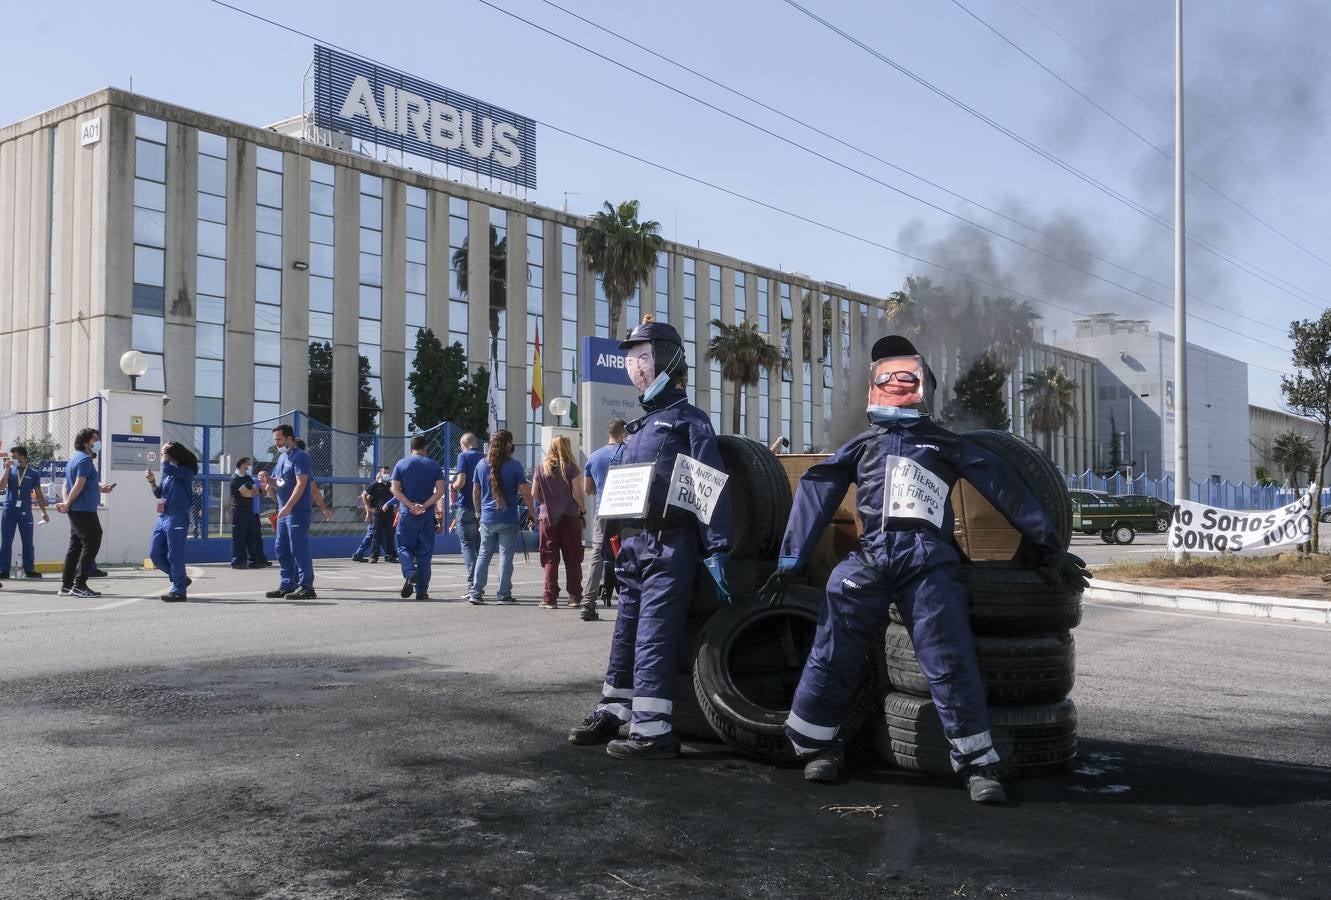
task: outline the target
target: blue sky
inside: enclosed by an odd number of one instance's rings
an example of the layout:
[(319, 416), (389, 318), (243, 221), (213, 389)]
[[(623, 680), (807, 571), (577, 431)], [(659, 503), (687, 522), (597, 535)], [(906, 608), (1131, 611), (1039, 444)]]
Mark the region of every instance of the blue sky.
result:
[[(753, 106), (589, 27), (539, 0), (499, 0), (495, 3), (880, 179), (1160, 301), (1154, 303), (1005, 242), (630, 74), (473, 0), (387, 4), (235, 0), (238, 4), (407, 71), (881, 243), (904, 249), (1079, 312), (1117, 311), (1172, 331), (1171, 291), (1142, 279), (1172, 283), (1172, 234), (939, 98), (779, 0), (653, 4), (558, 0), (564, 6), (874, 154), (1053, 236), (1044, 239)], [(1331, 17), (1321, 0), (1286, 0), (1278, 4), (1194, 0), (1188, 6), (1189, 168), (1231, 199), (1190, 182), (1189, 232), (1263, 270), (1256, 276), (1194, 248), (1189, 273), (1194, 313), (1236, 333), (1193, 319), (1189, 339), (1250, 362), (1251, 401), (1278, 406), (1278, 373), (1287, 368), (1288, 320), (1315, 316), (1331, 302), (1331, 223), (1322, 211), (1329, 188), (1328, 50), (1321, 43)], [(865, 3), (801, 0), (802, 4), (908, 69), (1155, 214), (1171, 217), (1170, 162), (1146, 144), (1172, 152), (1173, 4), (1162, 0), (979, 0)], [(150, 96), (257, 125), (298, 113), (312, 42), (200, 0), (130, 3), (29, 4), (7, 10), (0, 122), (11, 122), (110, 84)], [(750, 204), (546, 130), (538, 132), (538, 202), (586, 213), (606, 199), (636, 198), (668, 237), (884, 295), (911, 273), (951, 278), (898, 255)], [(967, 8), (1121, 120), (1117, 124), (967, 14)], [(1071, 334), (1072, 312), (1038, 304), (1048, 339)], [(1123, 269), (1068, 250), (1070, 242)]]

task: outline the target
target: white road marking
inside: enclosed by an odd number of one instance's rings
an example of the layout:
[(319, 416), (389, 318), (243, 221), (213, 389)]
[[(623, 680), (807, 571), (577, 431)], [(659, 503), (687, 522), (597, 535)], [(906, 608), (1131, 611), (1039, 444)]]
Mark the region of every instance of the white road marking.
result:
[(2, 611), (0, 615), (23, 615), (74, 612), (86, 612), (107, 610), (145, 601), (149, 598), (127, 598), (120, 600), (94, 607), (65, 607), (48, 609), (26, 610)]
[(1217, 622), (1227, 622), (1233, 624), (1245, 624), (1275, 627), (1288, 627), (1303, 630), (1318, 630), (1331, 632), (1331, 626), (1274, 620), (1263, 617), (1258, 617), (1227, 615), (1223, 613), (1197, 613), (1166, 608), (1152, 607), (1130, 604), (1083, 600), (1084, 605), (1120, 611), (1184, 617)]

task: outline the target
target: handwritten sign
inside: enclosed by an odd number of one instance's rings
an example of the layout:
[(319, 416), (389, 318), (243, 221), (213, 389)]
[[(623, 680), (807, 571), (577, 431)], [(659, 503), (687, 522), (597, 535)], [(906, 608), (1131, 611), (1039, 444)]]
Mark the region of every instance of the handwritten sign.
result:
[(683, 509), (693, 514), (704, 524), (709, 524), (722, 491), (728, 479), (728, 474), (682, 454), (677, 456), (670, 480), (666, 505)]
[(1312, 504), (1318, 488), (1314, 485), (1299, 499), (1276, 510), (1228, 510), (1181, 499), (1170, 527), (1169, 548), (1198, 553), (1247, 553), (1310, 541)]
[(609, 468), (600, 496), (597, 517), (605, 519), (632, 518), (642, 518), (646, 516), (654, 467), (653, 463), (613, 466)]
[(919, 519), (941, 528), (948, 501), (949, 485), (945, 480), (913, 460), (900, 456), (887, 456), (886, 464), (883, 518), (884, 528), (890, 519)]

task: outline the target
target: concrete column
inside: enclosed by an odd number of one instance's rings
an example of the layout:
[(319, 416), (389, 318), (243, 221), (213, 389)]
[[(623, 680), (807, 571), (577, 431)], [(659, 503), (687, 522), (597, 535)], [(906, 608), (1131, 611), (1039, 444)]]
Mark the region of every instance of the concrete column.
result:
[(197, 130), (168, 122), (165, 245), (164, 381), (166, 393), (172, 398), (165, 416), (172, 421), (195, 422), (196, 311), (195, 306), (197, 279)]
[[(75, 259), (73, 252), (76, 228), (80, 225), (76, 212), (83, 199), (75, 195), (73, 188), (77, 168), (87, 157), (80, 152), (78, 120), (61, 123), (58, 130), (59, 160), (55, 176), (59, 181), (58, 199), (59, 215), (51, 236), (53, 258), (51, 275), (53, 288), (47, 315), (46, 334), (42, 349), (45, 360), (45, 393), (33, 398), (37, 407), (70, 404), (67, 357), (58, 356), (60, 323), (69, 321), (73, 302), (72, 285), (74, 277)], [(46, 403), (49, 397), (54, 403)]]
[(683, 257), (676, 253), (671, 253), (669, 259), (668, 277), (669, 281), (668, 292), (668, 312), (667, 321), (676, 327), (682, 333), (684, 318), (683, 277)]
[[(0, 403), (7, 409), (28, 410), (45, 408), (47, 309), (49, 294), (48, 268), (51, 206), (51, 137), (48, 129), (25, 135), (0, 146), (0, 358), (6, 366), (0, 373)], [(4, 439), (13, 441), (16, 436), (0, 435)]]
[[(712, 385), (712, 389), (721, 389), (721, 422), (713, 423), (719, 433), (739, 433), (734, 424), (735, 409), (737, 401), (736, 393), (739, 386), (729, 382), (721, 374), (718, 385)], [(734, 270), (722, 267), (720, 271), (720, 315), (721, 321), (727, 324), (733, 324), (735, 319), (735, 299)]]
[(508, 429), (514, 433), (516, 442), (526, 442), (525, 425), (530, 402), (531, 376), (531, 360), (527, 358), (526, 335), (527, 242), (526, 237), (527, 219), (524, 214), (509, 211), (507, 218), (507, 250), (505, 327), (507, 336), (506, 360), (502, 361), (507, 369), (505, 407), (503, 411)]
[[(759, 384), (745, 387), (744, 395), (745, 413), (745, 433), (749, 438), (760, 439)], [(759, 317), (757, 307), (759, 302), (758, 285), (758, 276), (750, 272), (745, 279), (746, 303), (746, 321), (759, 322)], [(760, 379), (768, 376), (764, 372), (760, 372)], [(770, 391), (770, 377), (768, 381)]]
[(428, 197), (427, 254), (427, 302), (426, 325), (444, 345), (448, 344), (449, 262), (449, 195), (436, 191), (430, 191)]
[(803, 385), (806, 380), (804, 373), (802, 296), (802, 290), (794, 285), (790, 285), (792, 315), (791, 324), (791, 346), (790, 350), (792, 378), (790, 389), (790, 402), (791, 418), (788, 426), (792, 449), (796, 452), (804, 452), (803, 422), (804, 418)]
[(595, 277), (588, 267), (586, 257), (581, 244), (577, 243), (578, 301), (577, 332), (579, 338), (586, 336), (597, 335), (595, 311)]
[(309, 375), (308, 356), (309, 334), (309, 270), (297, 271), (294, 266), (296, 261), (309, 262), (309, 225), (310, 167), (308, 158), (296, 153), (285, 153), (283, 160), (283, 254), (281, 330), (282, 365), (280, 373), (280, 403), (283, 410), (309, 410)]
[(393, 179), (383, 179), (382, 271), (383, 275), (380, 339), (381, 343), (381, 365), (380, 370), (383, 408), (379, 420), (379, 431), (383, 434), (403, 434), (406, 412), (405, 309), (405, 255), (406, 189), (401, 183)]
[(822, 299), (820, 291), (810, 290), (808, 294), (810, 299), (810, 329), (811, 375), (812, 443), (826, 451), (827, 436), (827, 424), (823, 401), (824, 377), (822, 311)]
[(358, 432), (359, 373), (358, 328), (359, 308), (359, 268), (360, 184), (359, 173), (352, 169), (338, 166), (336, 170), (334, 191), (335, 237), (332, 398), (332, 426), (346, 432)]
[[(226, 326), (225, 343), (223, 421), (229, 423), (252, 422), (254, 397), (254, 336), (257, 175), (254, 147), (249, 142), (233, 138), (228, 141), (227, 176), (227, 254), (225, 271), (226, 289)], [(286, 364), (308, 370), (308, 354), (303, 350)]]
[[(829, 356), (832, 375), (832, 397), (836, 398), (845, 397), (846, 381), (844, 367), (844, 355), (841, 338), (842, 320), (840, 297), (831, 294), (827, 300), (830, 307), (830, 329)], [(832, 419), (838, 405), (834, 402), (833, 407), (824, 409), (824, 415), (827, 422), (828, 431), (824, 441), (824, 447), (828, 450), (834, 449), (831, 445)]]
[[(561, 225), (552, 221), (544, 221), (543, 226), (543, 267), (544, 279), (542, 295), (542, 307), (543, 385), (546, 397), (568, 395), (573, 386), (563, 384), (562, 367), (563, 338), (562, 317), (562, 264)], [(538, 421), (544, 424), (546, 420), (546, 413), (543, 408)], [(571, 398), (580, 402), (578, 397)]]
[(468, 363), (472, 372), (483, 365), (489, 371), (496, 363), (490, 359), (491, 338), (489, 320), (489, 205), (478, 201), (468, 201), (468, 283), (467, 287), (468, 317)]

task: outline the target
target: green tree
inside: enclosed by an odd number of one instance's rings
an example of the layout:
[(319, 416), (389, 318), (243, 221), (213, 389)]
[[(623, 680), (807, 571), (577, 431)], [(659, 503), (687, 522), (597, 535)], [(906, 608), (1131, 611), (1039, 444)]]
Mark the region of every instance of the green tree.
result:
[(1312, 440), (1292, 429), (1274, 436), (1271, 455), (1273, 461), (1287, 477), (1294, 488), (1298, 488), (1300, 474), (1309, 470), (1313, 467), (1316, 458)]
[(371, 385), (372, 370), (369, 359), (363, 355), (358, 355), (358, 406), (357, 431), (363, 434), (371, 434), (377, 432), (379, 427), (378, 417), (382, 410), (382, 406), (376, 398)]
[[(309, 390), (306, 411), (310, 418), (326, 425), (332, 425), (332, 396), (333, 352), (331, 344), (325, 341), (311, 341), (308, 348)], [(372, 374), (369, 359), (361, 354), (358, 358), (358, 406), (357, 431), (364, 433), (372, 433), (378, 430), (378, 415), (383, 409), (374, 396), (370, 381)]]
[(469, 373), (461, 344), (457, 342), (445, 347), (431, 329), (426, 328), (417, 333), (413, 365), (406, 381), (415, 399), (415, 408), (411, 413), (412, 430), (421, 431), (446, 421), (466, 431), (473, 431), (483, 440), (487, 439), (488, 412), (487, 399), (489, 373), (485, 366)]
[[(490, 348), (489, 359), (496, 360), (498, 355), (498, 339), (502, 314), (507, 306), (507, 236), (499, 239), (497, 226), (491, 225), (489, 229), (489, 310)], [(457, 288), (461, 296), (466, 297), (468, 293), (469, 267), (469, 237), (454, 253), (452, 259), (456, 275)]]
[(624, 304), (638, 286), (649, 278), (657, 264), (657, 257), (663, 246), (659, 221), (638, 221), (639, 201), (622, 201), (617, 207), (607, 202), (578, 233), (578, 240), (590, 271), (602, 278), (603, 289), (609, 305), (609, 334), (615, 338), (622, 337), (621, 326)]
[[(1331, 459), (1331, 310), (1327, 310), (1317, 319), (1291, 322), (1289, 336), (1293, 344), (1292, 361), (1295, 371), (1292, 376), (1282, 376), (1281, 388), (1291, 411), (1316, 421), (1322, 428), (1321, 448), (1316, 457), (1314, 479), (1319, 485), (1323, 484), (1328, 463)], [(1321, 508), (1321, 491), (1314, 498), (1311, 523), (1310, 552), (1319, 552), (1319, 531)]]
[(736, 385), (735, 400), (733, 405), (731, 433), (740, 434), (740, 420), (745, 388), (758, 385), (763, 370), (771, 371), (781, 364), (782, 354), (776, 346), (768, 342), (755, 321), (743, 321), (734, 326), (715, 318), (710, 324), (719, 331), (710, 341), (705, 355), (707, 360), (719, 363), (722, 378)]
[(1010, 426), (1010, 420), (1003, 394), (1009, 373), (985, 358), (975, 361), (953, 386), (955, 398), (944, 406), (941, 418), (946, 423), (953, 423), (963, 428), (974, 427), (1005, 430)]
[(1258, 465), (1254, 469), (1254, 480), (1257, 486), (1266, 487), (1278, 486), (1278, 482), (1273, 476), (1272, 472), (1265, 466)]
[(1022, 395), (1028, 398), (1027, 411), (1032, 428), (1046, 434), (1046, 452), (1052, 456), (1054, 432), (1061, 430), (1076, 412), (1077, 382), (1054, 365), (1028, 373), (1023, 378)]
[(10, 446), (21, 446), (26, 447), (30, 463), (37, 466), (59, 457), (61, 444), (49, 434), (41, 436), (34, 436), (26, 438), (16, 438), (12, 441)]

